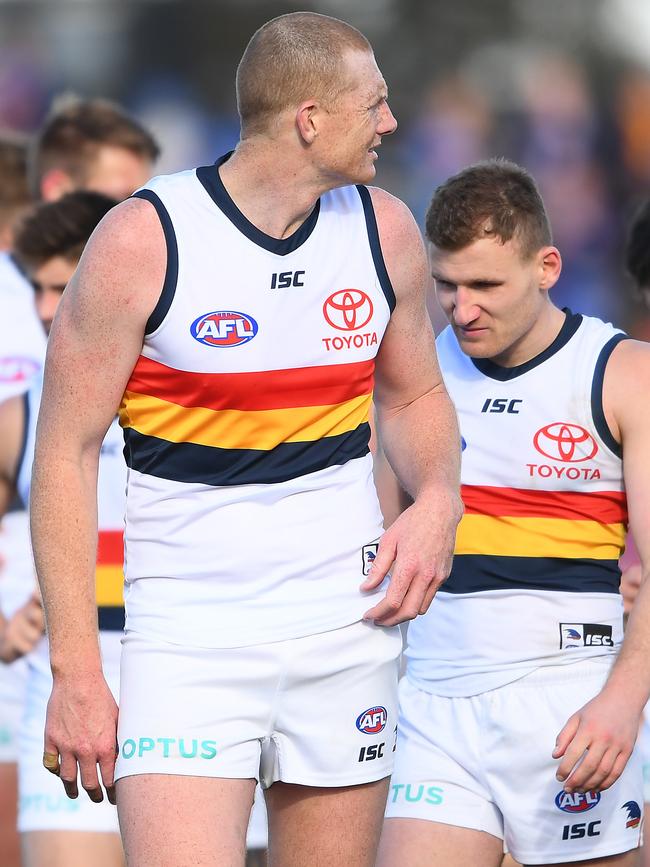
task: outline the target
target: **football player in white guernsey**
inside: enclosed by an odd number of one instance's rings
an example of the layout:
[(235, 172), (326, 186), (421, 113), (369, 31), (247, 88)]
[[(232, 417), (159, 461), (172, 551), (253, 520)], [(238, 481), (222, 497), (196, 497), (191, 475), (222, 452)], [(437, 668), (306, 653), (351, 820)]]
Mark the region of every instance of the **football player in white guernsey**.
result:
[[(243, 136), (236, 150), (213, 165), (155, 180), (104, 220), (87, 248), (56, 317), (49, 345), (32, 490), (33, 542), (46, 613), (54, 681), (45, 734), (46, 762), (60, 764), (61, 780), (71, 795), (80, 784), (97, 799), (115, 784), (120, 822), (129, 867), (241, 866), (256, 777), (266, 787), (272, 864), (373, 866), (392, 763), (400, 622), (426, 610), (449, 569), (458, 515), (459, 437), (455, 415), (440, 375), (425, 309), (426, 256), (415, 222), (403, 204), (378, 188), (370, 190), (380, 140), (396, 128), (383, 80), (366, 37), (342, 21), (309, 12), (275, 18), (253, 36), (238, 68), (237, 89)], [(119, 714), (100, 670), (90, 568), (95, 544), (94, 480), (99, 444), (119, 404), (129, 468), (126, 540), (126, 635), (123, 649)], [(372, 387), (386, 455), (416, 501), (383, 536), (368, 447)], [(65, 517), (55, 506), (64, 491)]]
[(436, 190), (425, 224), (437, 296), (451, 325), (437, 338), (441, 367), (459, 415), (464, 450), (461, 477), (465, 514), (459, 527), (452, 573), (427, 614), (414, 623), (409, 633), (406, 676), (400, 687), (399, 739), (379, 863), (406, 867), (500, 865), (505, 847), (523, 865), (576, 863), (634, 865), (638, 856), (643, 793), (639, 755), (634, 746), (641, 712), (650, 692), (650, 592), (642, 588), (623, 642), (619, 560), (629, 515), (645, 572), (650, 562), (650, 465), (648, 461), (650, 349), (599, 320), (556, 308), (548, 293), (560, 276), (561, 262), (535, 182), (523, 169), (506, 161), (494, 160), (465, 169)]

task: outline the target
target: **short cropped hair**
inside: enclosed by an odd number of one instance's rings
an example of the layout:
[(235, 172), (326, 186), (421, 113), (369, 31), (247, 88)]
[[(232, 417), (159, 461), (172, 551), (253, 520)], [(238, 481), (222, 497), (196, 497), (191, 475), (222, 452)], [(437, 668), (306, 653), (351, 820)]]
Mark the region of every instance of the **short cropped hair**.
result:
[(32, 202), (27, 177), (27, 141), (13, 134), (1, 134), (0, 139), (0, 231), (6, 226), (11, 226), (22, 211)]
[(625, 265), (627, 270), (632, 277), (638, 289), (650, 288), (650, 199), (642, 205), (633, 218), (629, 231), (625, 249)]
[(90, 165), (102, 146), (110, 146), (122, 148), (141, 158), (155, 161), (160, 153), (158, 145), (152, 135), (140, 124), (117, 105), (100, 98), (84, 100), (69, 96), (65, 96), (56, 102), (35, 140), (31, 156), (30, 180), (36, 194), (40, 194), (40, 184), (46, 173), (53, 168), (61, 169), (70, 175), (76, 185), (83, 186)]
[(269, 121), (280, 112), (310, 97), (322, 98), (328, 104), (333, 104), (350, 83), (342, 78), (344, 54), (350, 50), (372, 52), (372, 47), (364, 35), (354, 27), (336, 18), (311, 12), (294, 12), (274, 18), (258, 29), (249, 42), (238, 66), (236, 80), (237, 102), (243, 137), (261, 132), (268, 128)]
[(68, 261), (76, 263), (80, 257), (87, 242), (98, 223), (117, 202), (103, 194), (86, 191), (78, 191), (67, 194), (57, 201), (39, 205), (36, 209), (24, 222), (17, 233), (13, 251), (20, 264), (27, 269), (36, 269), (52, 258), (60, 256)]
[(552, 234), (543, 201), (533, 178), (525, 169), (505, 159), (492, 159), (468, 167), (450, 178), (436, 190), (426, 216), (426, 234), (429, 241), (441, 250), (456, 251), (482, 238), (496, 238), (503, 244), (514, 238), (519, 241), (521, 257), (526, 260), (543, 247), (552, 243)]

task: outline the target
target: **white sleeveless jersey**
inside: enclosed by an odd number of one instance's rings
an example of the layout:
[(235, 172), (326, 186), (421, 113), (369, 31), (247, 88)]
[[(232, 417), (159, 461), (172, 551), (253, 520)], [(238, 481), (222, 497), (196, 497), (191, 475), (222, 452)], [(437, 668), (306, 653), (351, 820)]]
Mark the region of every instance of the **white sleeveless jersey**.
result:
[(150, 319), (142, 352), (125, 391), (120, 412), (129, 471), (126, 534), (126, 628), (187, 645), (224, 647), (276, 641), (337, 628), (360, 619), (380, 593), (359, 592), (383, 528), (367, 445), (375, 358), (395, 300), (382, 257), (370, 194), (365, 188), (348, 187), (325, 193), (303, 225), (290, 238), (275, 240), (252, 225), (229, 198), (214, 165), (155, 179), (138, 194), (156, 206), (166, 237), (169, 263), (161, 298)]
[(24, 391), (28, 386), (31, 380), (41, 369), (45, 358), (46, 340), (45, 332), (36, 312), (34, 300), (34, 291), (10, 255), (5, 252), (0, 252), (0, 402)]
[[(96, 576), (96, 586), (99, 628), (102, 639), (102, 649), (104, 664), (114, 669), (119, 662), (120, 642), (124, 624), (123, 587), (123, 542), (126, 480), (127, 470), (122, 453), (122, 436), (119, 424), (116, 418), (112, 423), (101, 446), (99, 466), (97, 495), (98, 513), (98, 546)], [(42, 395), (42, 374), (34, 382), (24, 397), (25, 415), (24, 441), (17, 479), (18, 494), (26, 505), (29, 501), (37, 419)], [(32, 663), (49, 674), (47, 641), (43, 638)], [(111, 659), (105, 658), (110, 651)]]
[(425, 616), (419, 618), (409, 627), (408, 675), (419, 687), (439, 695), (469, 696), (506, 684), (544, 665), (569, 663), (584, 658), (615, 653), (622, 639), (622, 606), (619, 590), (618, 559), (623, 548), (627, 519), (621, 452), (606, 423), (602, 403), (602, 387), (606, 361), (624, 335), (599, 320), (568, 313), (564, 325), (552, 346), (532, 360), (515, 368), (503, 368), (487, 360), (472, 360), (462, 352), (450, 327), (440, 335), (437, 346), (446, 385), (457, 408), (463, 440), (462, 490), (465, 512), (458, 531), (452, 572)]

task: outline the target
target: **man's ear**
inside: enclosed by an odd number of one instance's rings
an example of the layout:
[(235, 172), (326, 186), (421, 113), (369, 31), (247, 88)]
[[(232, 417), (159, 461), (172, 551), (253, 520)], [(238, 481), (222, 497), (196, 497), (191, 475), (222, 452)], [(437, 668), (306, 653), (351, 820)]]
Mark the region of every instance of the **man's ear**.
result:
[(305, 144), (312, 144), (316, 137), (318, 136), (319, 116), (322, 110), (318, 102), (314, 99), (302, 101), (296, 112), (296, 125), (301, 138)]
[(57, 200), (67, 193), (74, 191), (75, 186), (70, 175), (61, 169), (51, 169), (45, 173), (41, 180), (40, 187), (40, 195), (44, 202), (52, 202)]
[(559, 278), (562, 266), (561, 254), (557, 248), (553, 246), (546, 246), (539, 251), (538, 256), (539, 260), (540, 276), (539, 284), (541, 289), (548, 291), (553, 287)]

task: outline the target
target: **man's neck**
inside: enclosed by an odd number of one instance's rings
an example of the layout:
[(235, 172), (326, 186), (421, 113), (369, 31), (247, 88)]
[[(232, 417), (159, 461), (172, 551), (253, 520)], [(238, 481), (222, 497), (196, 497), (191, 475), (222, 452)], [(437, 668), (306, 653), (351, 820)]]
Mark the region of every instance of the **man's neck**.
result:
[(490, 359), (493, 363), (509, 368), (516, 367), (531, 360), (548, 348), (557, 337), (566, 320), (566, 314), (549, 301), (543, 306), (533, 327), (517, 341), (501, 354)]
[(321, 195), (327, 188), (316, 180), (312, 167), (305, 160), (291, 159), (283, 142), (278, 141), (254, 139), (241, 142), (233, 154), (219, 169), (220, 178), (226, 190), (239, 209), (250, 222), (263, 232), (275, 238), (282, 239), (291, 236), (307, 218)]

